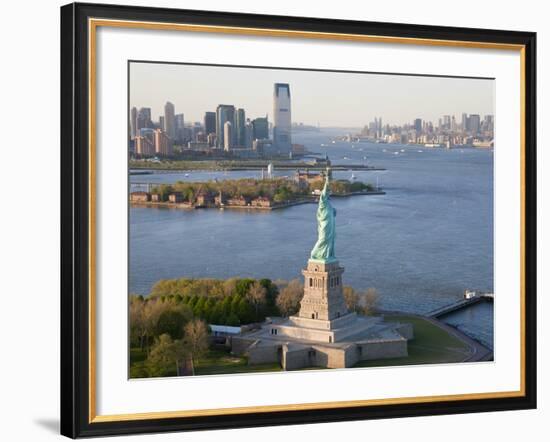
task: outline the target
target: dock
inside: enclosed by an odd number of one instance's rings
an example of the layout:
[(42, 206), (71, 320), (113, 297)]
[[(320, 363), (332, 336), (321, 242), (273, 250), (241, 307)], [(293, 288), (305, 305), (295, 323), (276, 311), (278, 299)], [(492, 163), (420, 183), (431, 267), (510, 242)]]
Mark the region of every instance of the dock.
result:
[(431, 318), (439, 318), (448, 314), (465, 308), (476, 304), (480, 302), (493, 302), (494, 298), (494, 293), (478, 293), (474, 291), (466, 291), (463, 299), (452, 304), (436, 309), (425, 315)]

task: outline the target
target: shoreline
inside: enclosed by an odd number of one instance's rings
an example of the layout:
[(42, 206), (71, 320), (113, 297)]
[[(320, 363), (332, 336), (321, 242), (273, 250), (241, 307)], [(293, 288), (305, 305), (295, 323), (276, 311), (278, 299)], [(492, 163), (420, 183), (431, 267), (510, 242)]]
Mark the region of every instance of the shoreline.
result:
[[(129, 170), (129, 175), (146, 175), (158, 173), (164, 174), (194, 172), (217, 172), (254, 171), (259, 171), (263, 170), (268, 166), (256, 165), (248, 166), (224, 166), (209, 168), (200, 167), (198, 168), (173, 168), (139, 167), (132, 166)], [(385, 171), (388, 169), (381, 167), (353, 164), (349, 165), (331, 165), (331, 170), (336, 171)], [(296, 164), (280, 165), (278, 164), (273, 166), (279, 170), (301, 170), (322, 171), (326, 169), (326, 165), (310, 165)]]
[[(281, 209), (304, 204), (314, 204), (318, 203), (318, 197), (313, 197), (311, 198), (306, 198), (294, 201), (290, 201), (282, 203), (276, 203), (270, 206), (235, 205), (211, 206), (199, 206), (188, 203), (156, 202), (149, 201), (145, 202), (133, 201), (129, 201), (131, 207), (162, 208), (182, 209), (186, 210), (207, 209), (214, 209), (223, 210), (227, 209), (236, 210), (250, 210), (269, 211)], [(332, 194), (331, 197), (338, 198), (347, 198), (357, 196), (385, 195), (387, 193), (379, 189), (374, 191), (365, 191), (342, 194)]]

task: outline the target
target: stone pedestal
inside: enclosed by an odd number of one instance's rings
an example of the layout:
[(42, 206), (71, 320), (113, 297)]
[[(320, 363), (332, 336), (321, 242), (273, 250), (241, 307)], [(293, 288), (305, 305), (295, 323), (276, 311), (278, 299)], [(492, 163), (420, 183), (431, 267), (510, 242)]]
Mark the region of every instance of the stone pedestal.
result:
[[(324, 321), (330, 321), (338, 319), (348, 314), (348, 310), (346, 306), (343, 294), (343, 290), (342, 275), (344, 270), (336, 260), (328, 261), (320, 261), (309, 259), (307, 268), (302, 271), (304, 278), (304, 295), (301, 301), (298, 316), (300, 318)], [(319, 326), (310, 326), (314, 328), (326, 329), (325, 324), (319, 323)]]

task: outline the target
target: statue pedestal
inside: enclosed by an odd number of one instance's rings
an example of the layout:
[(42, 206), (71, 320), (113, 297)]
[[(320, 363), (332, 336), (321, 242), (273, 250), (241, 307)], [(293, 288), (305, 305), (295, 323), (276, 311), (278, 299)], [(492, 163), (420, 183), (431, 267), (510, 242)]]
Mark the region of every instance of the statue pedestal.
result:
[[(328, 260), (317, 260), (309, 259), (306, 269), (301, 272), (304, 276), (304, 295), (301, 301), (298, 316), (300, 318), (315, 320), (331, 321), (347, 315), (349, 313), (343, 296), (343, 290), (342, 275), (345, 269), (340, 266), (336, 259)], [(321, 325), (317, 328), (327, 328)]]

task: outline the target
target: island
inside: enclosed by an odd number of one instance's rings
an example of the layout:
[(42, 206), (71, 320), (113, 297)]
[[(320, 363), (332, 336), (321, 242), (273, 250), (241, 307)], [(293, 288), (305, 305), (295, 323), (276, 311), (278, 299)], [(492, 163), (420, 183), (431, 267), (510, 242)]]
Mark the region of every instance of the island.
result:
[[(188, 209), (215, 208), (273, 210), (288, 207), (299, 204), (314, 203), (318, 201), (324, 181), (325, 172), (305, 171), (298, 170), (292, 177), (277, 177), (262, 179), (253, 179), (249, 178), (222, 180), (213, 180), (205, 182), (192, 182), (180, 181), (169, 184), (145, 184), (147, 189), (130, 192), (130, 202), (132, 206), (151, 207), (167, 207)], [(348, 197), (360, 195), (384, 195), (384, 191), (369, 183), (353, 180), (332, 180), (330, 184), (330, 190), (333, 197)]]

